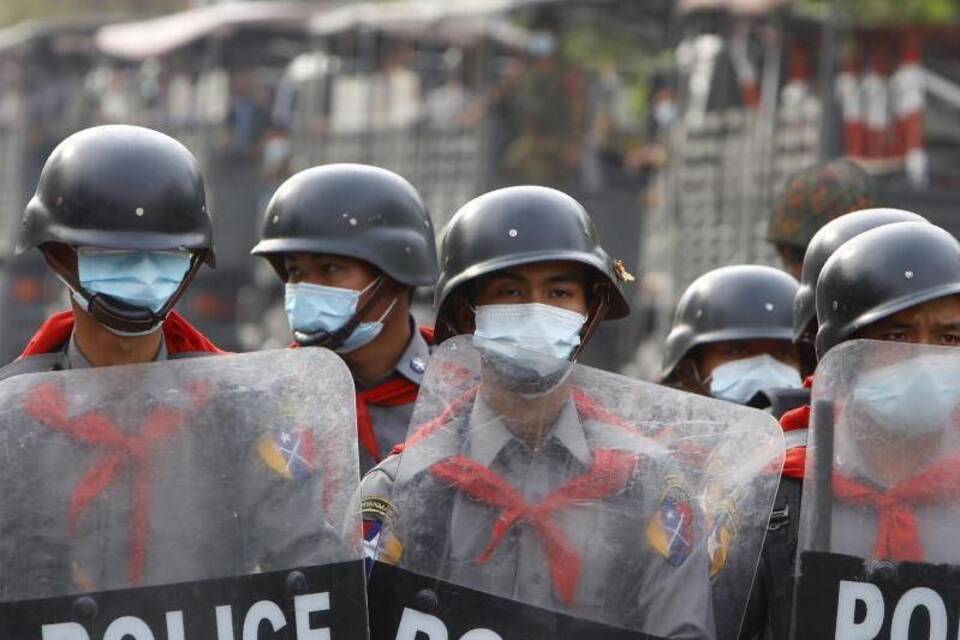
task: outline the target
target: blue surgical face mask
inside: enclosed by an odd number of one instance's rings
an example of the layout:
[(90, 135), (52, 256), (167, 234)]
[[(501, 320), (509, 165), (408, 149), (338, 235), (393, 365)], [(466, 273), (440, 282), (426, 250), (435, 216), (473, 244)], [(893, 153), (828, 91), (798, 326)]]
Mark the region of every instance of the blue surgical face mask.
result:
[[(332, 334), (344, 327), (356, 313), (361, 295), (378, 281), (374, 280), (363, 291), (306, 283), (287, 283), (285, 293), (285, 306), (291, 330), (309, 334), (321, 332)], [(379, 335), (383, 328), (383, 320), (393, 309), (394, 301), (379, 320), (360, 323), (350, 335), (335, 351), (339, 353), (348, 353), (369, 344)]]
[(921, 435), (934, 433), (945, 428), (949, 423), (960, 402), (960, 352), (957, 357), (943, 354), (921, 356), (864, 373), (856, 382), (851, 397), (851, 404), (868, 416), (881, 428), (891, 433), (906, 435)]
[(710, 392), (713, 397), (745, 405), (759, 392), (766, 389), (785, 388), (798, 388), (802, 386), (802, 380), (797, 369), (778, 360), (767, 353), (757, 356), (728, 362), (713, 369), (710, 378)]
[(82, 247), (77, 249), (78, 263), (78, 278), (83, 288), (92, 293), (105, 295), (128, 305), (144, 308), (156, 313), (162, 309), (180, 286), (190, 267), (191, 259), (189, 253), (176, 251), (118, 251)]

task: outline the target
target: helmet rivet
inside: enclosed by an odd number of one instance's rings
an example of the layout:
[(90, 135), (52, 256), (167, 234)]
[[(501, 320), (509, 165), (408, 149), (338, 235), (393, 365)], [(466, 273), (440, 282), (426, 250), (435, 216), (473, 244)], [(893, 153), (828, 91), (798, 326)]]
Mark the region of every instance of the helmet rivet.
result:
[(695, 313), (695, 317), (698, 318), (702, 317), (703, 313), (703, 311), (702, 309), (698, 309)]
[(63, 201), (64, 200), (62, 195), (60, 196), (58, 196), (56, 200), (56, 205), (58, 206), (62, 205)]
[(404, 250), (406, 254), (410, 254), (412, 251), (411, 247), (407, 246), (405, 246)]
[(144, 210), (142, 207), (138, 207), (135, 209), (135, 213), (138, 217), (142, 217), (144, 214)]
[(279, 221), (279, 215), (275, 214), (272, 219), (273, 224), (274, 223), (278, 223)]
[(513, 238), (517, 237), (518, 233), (519, 232), (515, 229), (510, 229), (508, 232), (509, 237)]
[(356, 218), (350, 218), (349, 223), (352, 226), (357, 226), (358, 222)]
[(904, 273), (905, 278), (908, 279), (908, 280), (913, 278), (915, 274), (914, 273), (913, 271), (909, 271), (909, 270)]
[(765, 310), (771, 313), (774, 309), (774, 305), (770, 302), (766, 302), (764, 306)]
[(832, 306), (833, 310), (838, 310), (839, 306), (839, 302), (836, 300), (835, 300), (832, 302)]

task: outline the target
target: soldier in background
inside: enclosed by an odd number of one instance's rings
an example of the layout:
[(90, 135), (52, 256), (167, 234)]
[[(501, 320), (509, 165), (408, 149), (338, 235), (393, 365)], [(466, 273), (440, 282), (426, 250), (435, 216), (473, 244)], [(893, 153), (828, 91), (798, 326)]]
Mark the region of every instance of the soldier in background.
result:
[(871, 180), (863, 170), (851, 161), (841, 159), (807, 168), (789, 179), (782, 195), (774, 206), (767, 233), (767, 240), (773, 244), (787, 272), (799, 281), (805, 252), (808, 244), (818, 229), (831, 220), (849, 212), (870, 207), (873, 201)]

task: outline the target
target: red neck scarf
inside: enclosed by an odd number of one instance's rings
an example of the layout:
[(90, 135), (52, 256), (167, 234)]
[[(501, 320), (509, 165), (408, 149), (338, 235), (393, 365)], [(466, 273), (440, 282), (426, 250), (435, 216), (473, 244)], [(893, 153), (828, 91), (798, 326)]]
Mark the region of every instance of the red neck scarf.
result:
[[(179, 354), (200, 352), (218, 354), (224, 353), (177, 312), (171, 311), (162, 325), (162, 329), (167, 349), (170, 354)], [(74, 315), (72, 309), (53, 315), (44, 323), (30, 340), (18, 359), (35, 355), (51, 353), (57, 351), (70, 339), (74, 326)]]
[[(787, 450), (782, 473), (784, 477), (802, 480), (804, 476), (806, 453), (806, 446), (798, 446)], [(786, 412), (780, 417), (780, 424), (784, 432), (809, 428), (811, 410), (809, 405), (805, 405)], [(804, 387), (812, 389), (813, 381), (813, 376), (809, 376), (804, 381)]]
[(502, 478), (486, 467), (466, 457), (454, 456), (434, 464), (430, 469), (431, 474), (440, 481), (450, 485), (471, 498), (500, 511), (487, 546), (476, 560), (479, 565), (489, 561), (508, 531), (515, 525), (522, 522), (529, 524), (538, 534), (548, 559), (553, 584), (561, 600), (568, 605), (572, 605), (581, 569), (581, 557), (573, 547), (562, 530), (551, 518), (553, 514), (584, 502), (601, 500), (624, 489), (637, 462), (636, 456), (613, 450), (597, 450), (590, 469), (552, 492), (540, 504), (530, 504)]
[[(447, 406), (439, 416), (419, 426), (406, 441), (395, 446), (389, 454), (393, 455), (402, 453), (405, 447), (413, 445), (425, 439), (454, 419), (459, 414), (476, 398), (480, 386), (475, 386), (468, 389)], [(582, 418), (603, 422), (607, 424), (640, 435), (639, 431), (635, 425), (597, 404), (595, 400), (582, 390), (574, 387), (571, 392), (577, 411)], [(465, 379), (472, 377), (471, 372), (462, 370), (458, 373)]]
[(356, 393), (356, 402), (357, 424), (359, 442), (374, 460), (377, 464), (381, 461), (382, 457), (368, 405), (394, 407), (415, 402), (419, 391), (419, 385), (405, 378), (398, 377), (388, 380), (376, 388)]
[(878, 559), (922, 562), (925, 558), (925, 553), (919, 533), (915, 507), (956, 502), (960, 486), (960, 455), (954, 455), (938, 462), (887, 491), (872, 489), (853, 479), (837, 473), (833, 473), (833, 492), (837, 498), (852, 505), (872, 507), (878, 514), (878, 530), (873, 552)]
[[(370, 405), (386, 407), (395, 407), (415, 402), (419, 391), (419, 385), (403, 377), (394, 377), (374, 388), (369, 390), (358, 392), (356, 398), (357, 425), (359, 442), (374, 460), (378, 464), (383, 458), (376, 435), (369, 409)], [(426, 327), (419, 327), (420, 334), (428, 344), (432, 344), (434, 334), (432, 328)]]
[[(158, 407), (148, 413), (139, 432), (135, 435), (128, 435), (103, 414), (95, 410), (75, 418), (69, 418), (63, 389), (55, 384), (47, 383), (34, 388), (24, 400), (24, 412), (40, 423), (102, 452), (101, 456), (75, 487), (68, 507), (68, 534), (73, 535), (80, 517), (90, 504), (110, 486), (124, 468), (131, 468), (134, 473), (133, 507), (130, 525), (130, 583), (135, 586), (142, 582), (146, 555), (149, 522), (152, 467), (151, 455), (163, 441), (173, 436), (182, 426), (185, 416), (183, 412), (167, 407)], [(197, 384), (192, 390), (194, 397), (194, 411), (206, 404), (207, 392), (205, 385)]]

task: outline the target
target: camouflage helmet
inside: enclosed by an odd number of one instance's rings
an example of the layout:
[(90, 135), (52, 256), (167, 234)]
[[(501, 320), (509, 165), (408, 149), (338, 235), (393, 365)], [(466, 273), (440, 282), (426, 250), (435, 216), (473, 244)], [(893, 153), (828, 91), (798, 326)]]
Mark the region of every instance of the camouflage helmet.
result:
[(851, 161), (840, 159), (809, 167), (796, 174), (789, 179), (781, 196), (775, 204), (768, 229), (767, 240), (772, 243), (789, 246), (804, 250), (814, 235), (824, 224), (846, 213), (870, 207), (873, 201), (871, 179), (862, 169)]

